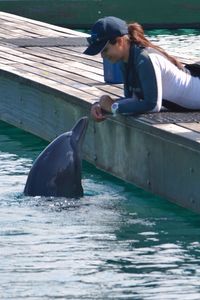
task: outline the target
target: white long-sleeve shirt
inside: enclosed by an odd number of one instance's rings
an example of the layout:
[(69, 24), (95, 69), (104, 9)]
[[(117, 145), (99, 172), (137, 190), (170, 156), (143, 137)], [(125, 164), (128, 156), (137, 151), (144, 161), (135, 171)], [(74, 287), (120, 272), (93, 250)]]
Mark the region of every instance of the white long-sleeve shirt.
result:
[(135, 114), (147, 112), (159, 112), (163, 104), (163, 100), (167, 100), (170, 105), (175, 104), (183, 108), (191, 110), (200, 110), (200, 78), (192, 76), (183, 70), (181, 70), (167, 59), (161, 52), (151, 48), (142, 48), (135, 45), (130, 49), (129, 62), (124, 65), (124, 74), (125, 84), (124, 88), (125, 94), (125, 98), (119, 99), (118, 104), (117, 112), (124, 114)]
[(172, 102), (189, 109), (200, 109), (200, 78), (191, 76), (190, 74), (183, 71), (179, 69), (172, 63), (168, 59), (156, 52), (152, 53), (150, 50), (149, 56), (153, 65), (156, 75), (157, 84), (159, 91), (160, 89), (159, 95), (160, 99), (157, 100), (162, 103), (162, 98)]

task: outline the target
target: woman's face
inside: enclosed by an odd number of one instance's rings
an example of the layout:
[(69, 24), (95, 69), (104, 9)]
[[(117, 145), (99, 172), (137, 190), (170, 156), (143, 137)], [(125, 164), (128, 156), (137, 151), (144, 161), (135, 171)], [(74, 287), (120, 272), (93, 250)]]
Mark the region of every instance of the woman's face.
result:
[(117, 62), (121, 60), (126, 60), (127, 53), (123, 38), (118, 37), (115, 44), (111, 44), (109, 41), (103, 50), (102, 50), (101, 54), (102, 58), (106, 58), (113, 63)]

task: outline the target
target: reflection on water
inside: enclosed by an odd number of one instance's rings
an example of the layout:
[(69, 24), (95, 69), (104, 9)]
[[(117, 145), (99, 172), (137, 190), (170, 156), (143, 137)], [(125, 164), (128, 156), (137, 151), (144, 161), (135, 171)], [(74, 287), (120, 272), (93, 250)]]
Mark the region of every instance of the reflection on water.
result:
[[(188, 299), (192, 300), (200, 299), (199, 271), (200, 257), (200, 221), (199, 216), (152, 195), (96, 170), (91, 164), (83, 163), (83, 184), (85, 195), (82, 199), (51, 199), (24, 197), (23, 190), (27, 175), (32, 162), (47, 144), (41, 140), (4, 123), (0, 123), (0, 277), (0, 300), (44, 299), (138, 299), (159, 299)], [(152, 39), (159, 39), (159, 43), (169, 41), (167, 35), (159, 36), (155, 32), (151, 34)], [(192, 32), (191, 37), (191, 44), (196, 41), (195, 48), (199, 48), (199, 43)]]

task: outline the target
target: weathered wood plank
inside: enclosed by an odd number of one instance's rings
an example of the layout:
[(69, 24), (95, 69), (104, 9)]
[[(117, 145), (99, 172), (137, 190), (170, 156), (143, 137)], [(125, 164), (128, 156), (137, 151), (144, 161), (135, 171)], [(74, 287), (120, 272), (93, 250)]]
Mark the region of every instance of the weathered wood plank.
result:
[[(0, 57), (7, 58), (7, 59), (12, 61), (13, 62), (18, 62), (33, 66), (40, 68), (45, 68), (47, 71), (47, 68), (55, 72), (65, 71), (79, 75), (81, 74), (81, 76), (89, 78), (93, 80), (94, 79), (100, 82), (104, 82), (103, 76), (102, 75), (104, 74), (97, 74), (100, 73), (99, 69), (93, 68), (93, 71), (96, 71), (92, 73), (91, 72), (83, 69), (79, 69), (78, 70), (76, 66), (71, 66), (66, 63), (60, 63), (51, 61), (51, 62), (39, 58), (34, 56), (22, 54), (18, 51), (11, 49), (7, 48), (7, 50), (0, 47), (0, 49), (5, 51), (4, 52), (0, 51)], [(52, 66), (54, 69), (52, 70)], [(92, 67), (89, 68), (92, 69)], [(102, 69), (101, 72), (102, 73)]]
[(69, 53), (71, 57), (72, 56), (73, 56), (77, 58), (82, 58), (88, 61), (101, 62), (102, 62), (102, 59), (100, 55), (92, 56), (88, 56), (86, 57), (83, 53), (84, 49), (85, 51), (85, 46), (84, 48), (82, 47), (52, 47), (50, 48), (46, 48), (50, 50), (50, 51), (54, 51), (65, 57), (65, 53), (68, 57)]
[(87, 59), (85, 56), (78, 53), (74, 53), (71, 51), (66, 51), (62, 52), (58, 50), (57, 52), (56, 49), (64, 50), (63, 49), (63, 48), (56, 47), (46, 48), (46, 47), (41, 49), (40, 47), (33, 47), (31, 48), (22, 48), (21, 47), (20, 52), (30, 54), (41, 57), (45, 59), (52, 60), (60, 62), (62, 62), (66, 60), (78, 61), (90, 66), (94, 66), (102, 69), (102, 59), (95, 60), (91, 59)]
[(6, 71), (10, 73), (14, 74), (20, 77), (21, 78), (27, 79), (31, 82), (33, 82), (46, 87), (49, 88), (49, 92), (52, 89), (56, 90), (69, 95), (73, 98), (73, 97), (84, 100), (87, 102), (89, 102), (93, 101), (94, 97), (94, 96), (82, 91), (78, 90), (77, 89), (63, 84), (55, 81), (51, 79), (41, 78), (41, 77), (37, 75), (24, 72), (16, 68), (15, 67), (14, 65), (10, 66), (4, 65), (0, 65), (0, 71)]
[[(195, 142), (199, 143), (200, 141), (200, 132), (195, 132), (185, 127), (179, 126), (175, 124), (154, 124), (156, 125), (152, 125), (152, 126), (163, 130), (173, 134), (181, 136), (189, 140), (195, 141)], [(180, 123), (179, 125), (181, 125)]]
[(190, 130), (200, 133), (200, 123), (194, 122), (196, 123), (178, 123), (178, 125)]
[(54, 30), (52, 31), (57, 32), (66, 33), (67, 35), (80, 36), (86, 36), (86, 34), (82, 32), (77, 32), (73, 30), (66, 28), (61, 27), (49, 24), (31, 19), (30, 19), (16, 15), (5, 13), (1, 11), (0, 19), (8, 21), (9, 25), (10, 23), (17, 24), (19, 27), (21, 23), (22, 27), (23, 26), (26, 24), (33, 26), (35, 26), (35, 29), (41, 28), (45, 28), (49, 30)]

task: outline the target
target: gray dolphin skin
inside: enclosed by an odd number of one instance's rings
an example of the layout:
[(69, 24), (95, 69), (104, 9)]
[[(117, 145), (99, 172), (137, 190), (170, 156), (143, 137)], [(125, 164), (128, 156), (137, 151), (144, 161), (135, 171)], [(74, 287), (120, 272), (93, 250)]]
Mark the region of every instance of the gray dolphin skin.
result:
[(83, 117), (74, 126), (71, 131), (63, 133), (50, 143), (36, 159), (29, 173), (24, 190), (24, 194), (28, 196), (48, 196), (72, 198), (78, 198), (83, 196), (83, 190), (81, 182), (82, 157), (81, 152), (86, 130), (88, 126), (88, 117)]

